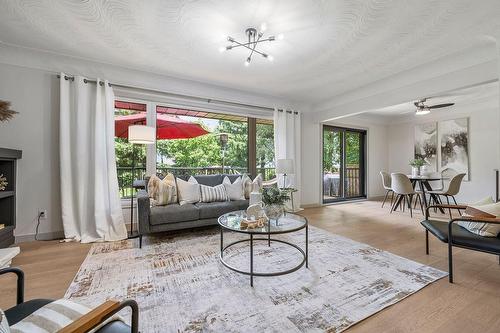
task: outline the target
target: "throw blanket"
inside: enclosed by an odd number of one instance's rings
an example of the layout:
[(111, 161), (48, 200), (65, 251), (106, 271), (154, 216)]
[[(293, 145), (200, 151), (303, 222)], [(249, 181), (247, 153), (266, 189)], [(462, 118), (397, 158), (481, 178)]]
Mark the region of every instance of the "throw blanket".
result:
[[(84, 305), (65, 299), (60, 299), (48, 304), (34, 312), (21, 321), (10, 327), (10, 333), (50, 333), (58, 331), (92, 310), (92, 309)], [(117, 316), (109, 319), (104, 323), (100, 325), (90, 332), (94, 332), (107, 323), (121, 318)]]

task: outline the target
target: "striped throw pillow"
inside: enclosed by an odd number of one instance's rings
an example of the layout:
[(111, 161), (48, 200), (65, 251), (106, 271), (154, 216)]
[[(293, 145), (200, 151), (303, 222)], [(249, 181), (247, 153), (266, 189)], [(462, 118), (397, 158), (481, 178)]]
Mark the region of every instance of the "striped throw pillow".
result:
[(10, 332), (10, 328), (6, 317), (2, 309), (0, 309), (0, 333), (8, 333)]
[(201, 200), (199, 201), (207, 203), (212, 202), (228, 201), (228, 198), (225, 187), (223, 184), (218, 185), (213, 187), (200, 184), (200, 188)]
[[(44, 306), (26, 317), (14, 325), (10, 327), (10, 333), (39, 333), (56, 332), (75, 321), (82, 316), (88, 313), (92, 310), (90, 307), (65, 299), (59, 299)], [(95, 332), (111, 321), (117, 320), (121, 320), (120, 316), (115, 315), (88, 332)]]

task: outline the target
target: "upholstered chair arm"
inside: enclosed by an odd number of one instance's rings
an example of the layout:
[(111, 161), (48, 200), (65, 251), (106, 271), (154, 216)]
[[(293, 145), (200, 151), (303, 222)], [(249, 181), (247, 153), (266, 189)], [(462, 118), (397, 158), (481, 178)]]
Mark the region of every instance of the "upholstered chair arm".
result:
[(457, 205), (439, 204), (437, 205), (432, 205), (427, 207), (426, 209), (426, 213), (425, 216), (428, 220), (430, 215), (429, 212), (431, 208), (444, 209), (451, 209), (464, 210), (468, 207), (464, 205)]
[(20, 268), (12, 267), (7, 267), (9, 268), (4, 268), (0, 269), (0, 275), (6, 274), (9, 273), (13, 273), (17, 275), (17, 304), (20, 304), (24, 302), (24, 273)]
[(137, 201), (138, 221), (139, 231), (141, 234), (145, 234), (149, 233), (150, 229), (149, 216), (150, 218), (150, 199), (148, 193), (144, 190), (139, 190), (137, 193)]
[(88, 313), (84, 315), (65, 327), (58, 331), (58, 333), (84, 333), (89, 331), (101, 324), (124, 308), (126, 307), (130, 307), (132, 311), (131, 326), (131, 333), (138, 333), (138, 320), (139, 314), (138, 304), (133, 300), (127, 300), (120, 302), (112, 300), (108, 300)]

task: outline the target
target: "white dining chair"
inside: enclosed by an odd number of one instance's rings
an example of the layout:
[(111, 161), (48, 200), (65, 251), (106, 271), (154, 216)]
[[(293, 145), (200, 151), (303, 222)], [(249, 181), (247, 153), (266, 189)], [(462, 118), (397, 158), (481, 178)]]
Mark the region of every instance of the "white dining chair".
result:
[(394, 197), (394, 193), (391, 186), (391, 177), (388, 173), (384, 171), (380, 171), (381, 179), (382, 177), (382, 182), (383, 186), (386, 191), (386, 192), (382, 205), (382, 209), (390, 193), (391, 195), (391, 208), (392, 206)]
[[(391, 173), (391, 186), (393, 191), (396, 195), (394, 202), (391, 209), (391, 214), (397, 207), (399, 202), (401, 202), (404, 212), (404, 207), (406, 204), (410, 211), (410, 215), (412, 218), (412, 202), (413, 198), (416, 194), (412, 184), (408, 176), (402, 173)], [(422, 211), (423, 211), (423, 207), (422, 202), (419, 195), (416, 200), (419, 200)]]
[[(434, 195), (436, 196), (440, 199), (441, 195), (445, 197), (449, 206), (450, 202), (449, 198), (451, 197), (456, 205), (458, 205), (456, 200), (455, 197), (460, 191), (462, 181), (466, 174), (464, 173), (459, 173), (454, 176), (450, 181), (447, 188), (442, 190), (437, 190), (429, 191), (429, 193)], [(451, 208), (449, 211), (450, 218), (452, 218)], [(458, 213), (461, 213), (460, 209)]]

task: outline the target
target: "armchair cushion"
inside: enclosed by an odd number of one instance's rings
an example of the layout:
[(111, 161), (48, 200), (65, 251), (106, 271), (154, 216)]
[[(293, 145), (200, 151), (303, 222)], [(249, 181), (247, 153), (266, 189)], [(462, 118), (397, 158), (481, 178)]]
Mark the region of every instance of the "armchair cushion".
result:
[[(471, 232), (455, 223), (452, 224), (453, 245), (475, 248), (476, 249), (489, 252), (500, 253), (500, 238), (486, 237), (480, 236)], [(443, 242), (448, 242), (448, 222), (436, 220), (423, 220), (421, 223), (426, 229)]]
[(9, 309), (5, 310), (5, 314), (10, 325), (14, 325), (25, 318), (32, 313), (46, 305), (52, 302), (54, 300), (42, 299), (33, 299), (17, 305)]

